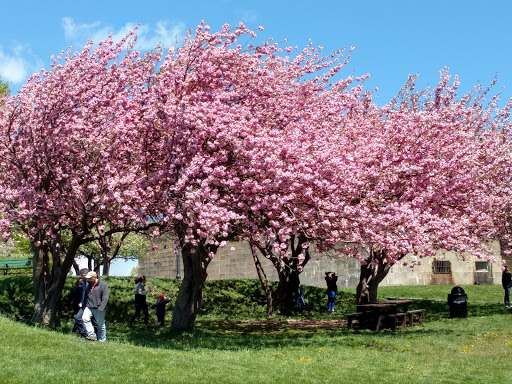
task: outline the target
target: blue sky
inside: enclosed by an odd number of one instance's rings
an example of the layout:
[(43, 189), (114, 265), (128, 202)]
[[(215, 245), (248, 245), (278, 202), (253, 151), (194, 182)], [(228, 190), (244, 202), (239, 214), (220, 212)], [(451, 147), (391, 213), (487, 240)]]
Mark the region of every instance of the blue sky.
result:
[[(138, 266), (138, 261), (134, 260), (114, 259), (111, 263), (110, 276), (130, 276), (133, 268)], [(85, 268), (88, 266), (87, 259), (83, 258), (78, 258), (78, 263), (80, 268)]]
[(436, 85), (440, 70), (448, 65), (452, 74), (458, 74), (465, 92), (478, 83), (488, 85), (497, 73), (499, 82), (496, 91), (503, 91), (503, 98), (512, 98), (512, 2), (507, 0), (491, 1), (429, 0), (389, 1), (379, 0), (269, 1), (265, 0), (249, 1), (238, 0), (138, 1), (50, 1), (38, 1), (10, 1), (2, 5), (3, 15), (0, 31), (0, 78), (9, 82), (13, 93), (17, 92), (30, 74), (50, 65), (50, 56), (70, 47), (80, 51), (87, 39), (99, 40), (111, 32), (122, 33), (141, 23), (141, 48), (150, 47), (159, 42), (169, 45), (181, 40), (186, 31), (197, 26), (202, 19), (216, 31), (225, 23), (236, 25), (241, 21), (254, 30), (261, 26), (266, 29), (258, 34), (258, 38), (274, 37), (279, 43), (288, 38), (290, 45), (305, 47), (311, 38), (315, 45), (323, 45), (326, 54), (344, 47), (356, 46), (351, 60), (343, 75), (370, 73), (371, 77), (367, 84), (368, 89), (379, 88), (378, 104), (386, 104), (405, 82), (409, 74), (420, 73), (419, 85)]

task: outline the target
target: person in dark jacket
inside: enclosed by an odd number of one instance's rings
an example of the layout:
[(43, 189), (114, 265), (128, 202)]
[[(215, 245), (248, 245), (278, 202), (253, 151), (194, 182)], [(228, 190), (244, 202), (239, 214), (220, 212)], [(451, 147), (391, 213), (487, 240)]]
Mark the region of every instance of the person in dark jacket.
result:
[(131, 318), (128, 327), (131, 327), (136, 318), (137, 318), (142, 310), (144, 313), (144, 327), (147, 327), (149, 315), (147, 302), (146, 298), (147, 294), (151, 292), (151, 288), (146, 290), (145, 286), (146, 282), (146, 278), (147, 277), (143, 276), (136, 279), (135, 282), (137, 284), (135, 292), (135, 313)]
[(159, 322), (160, 324), (159, 329), (163, 328), (165, 322), (166, 304), (170, 302), (172, 300), (164, 296), (166, 295), (160, 294), (157, 301), (150, 307), (153, 308), (151, 309), (156, 308), (157, 321), (155, 323), (156, 326)]
[[(82, 278), (79, 278), (70, 292), (67, 302), (67, 306), (72, 308), (74, 317), (79, 312), (80, 308), (81, 299), (82, 299), (83, 282)], [(77, 324), (75, 320), (72, 332), (77, 332)]]
[[(91, 271), (85, 276), (88, 281), (88, 286), (86, 290), (86, 305), (82, 317), (87, 333), (86, 339), (91, 340), (97, 340), (102, 342), (106, 341), (106, 330), (105, 319), (106, 309), (109, 299), (109, 290), (107, 284), (102, 280), (100, 280), (96, 273)], [(95, 335), (94, 328), (92, 322), (92, 316), (96, 320), (97, 326), (97, 335)]]
[(334, 312), (335, 310), (335, 303), (337, 292), (337, 277), (335, 273), (333, 272), (326, 272), (325, 280), (326, 280), (327, 285), (328, 307), (328, 312)]
[(73, 311), (73, 313), (75, 316), (78, 312), (80, 308), (80, 304), (82, 299), (83, 282), (82, 278), (78, 278), (74, 286), (70, 292), (70, 294), (67, 303), (69, 307), (70, 304)]
[(510, 270), (505, 265), (503, 271), (502, 276), (502, 285), (505, 291), (504, 302), (506, 307), (509, 308), (511, 307), (510, 302), (510, 296), (512, 284), (512, 274)]
[(293, 292), (294, 304), (295, 308), (303, 310), (306, 309), (306, 306), (304, 298), (304, 294), (301, 286), (299, 274), (303, 271), (303, 267), (299, 265), (296, 269), (292, 269), (290, 275), (290, 282)]
[[(75, 315), (75, 321), (73, 330), (76, 329), (83, 338), (86, 338), (88, 335), (83, 322), (83, 314), (85, 307), (85, 303), (86, 295), (85, 295), (88, 285), (86, 278), (86, 276), (89, 271), (86, 267), (80, 270), (80, 274), (82, 282), (79, 292), (80, 292), (80, 299), (78, 303), (78, 310)], [(78, 296), (78, 291), (77, 294)]]

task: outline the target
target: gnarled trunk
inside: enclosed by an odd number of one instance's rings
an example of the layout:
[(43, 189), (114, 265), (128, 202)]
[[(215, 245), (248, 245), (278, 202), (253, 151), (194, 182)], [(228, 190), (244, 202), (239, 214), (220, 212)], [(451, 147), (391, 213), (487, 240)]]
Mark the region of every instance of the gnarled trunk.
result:
[[(34, 260), (33, 276), (34, 286), (34, 310), (33, 321), (41, 324), (45, 326), (52, 324), (55, 320), (57, 304), (61, 298), (67, 274), (71, 268), (77, 251), (80, 244), (78, 237), (73, 236), (64, 259), (62, 260), (60, 251), (61, 247), (61, 240), (58, 234), (51, 244), (40, 234), (38, 237), (39, 242), (37, 246), (33, 242)], [(50, 271), (50, 245), (52, 246), (52, 265)]]
[(37, 247), (33, 241), (32, 246), (34, 259), (33, 266), (33, 277), (34, 299), (34, 314), (32, 320), (37, 323), (49, 324), (50, 322), (49, 314), (45, 311), (45, 305), (47, 297), (48, 287), (50, 277), (49, 262), (49, 254), (48, 243), (40, 236), (38, 239), (40, 244)]
[[(378, 286), (387, 275), (392, 267), (392, 263), (387, 262), (386, 257), (386, 251), (371, 251), (369, 256), (361, 266), (359, 283), (356, 289), (356, 300), (357, 304), (377, 303)], [(399, 259), (404, 257), (402, 255)]]
[(256, 248), (257, 249), (256, 245), (252, 244), (251, 243), (251, 247), (253, 258), (256, 268), (260, 282), (265, 293), (267, 303), (266, 312), (266, 317), (271, 317), (273, 313), (273, 309), (272, 305), (273, 301), (272, 296), (272, 292), (270, 286), (269, 281), (266, 275), (257, 254)]
[[(272, 262), (277, 271), (279, 280), (275, 295), (274, 296), (273, 305), (279, 307), (281, 314), (289, 315), (295, 310), (295, 302), (294, 298), (295, 294), (296, 283), (291, 277), (292, 273), (297, 273), (297, 279), (300, 272), (306, 265), (310, 258), (309, 250), (306, 247), (305, 252), (301, 246), (309, 240), (300, 234), (296, 237), (292, 235), (289, 241), (289, 246), (291, 250), (291, 257), (285, 258), (278, 254), (274, 254), (270, 243), (265, 246), (258, 246), (260, 252)], [(304, 251), (304, 259), (299, 258)]]
[(103, 257), (102, 263), (103, 267), (102, 276), (109, 276), (111, 264), (112, 260), (116, 258), (119, 254), (120, 249), (124, 241), (130, 232), (126, 231), (122, 233), (120, 240), (114, 244), (114, 235), (112, 234), (105, 236), (101, 236), (98, 240), (101, 250), (101, 254)]
[(107, 256), (103, 261), (103, 265), (102, 276), (109, 276), (110, 270), (111, 261)]
[(182, 257), (184, 272), (183, 278), (175, 304), (172, 317), (171, 329), (176, 330), (193, 330), (195, 327), (195, 321), (202, 304), (202, 294), (203, 286), (207, 276), (206, 270), (209, 263), (208, 249), (201, 243), (195, 247), (190, 244), (185, 244), (182, 248)]

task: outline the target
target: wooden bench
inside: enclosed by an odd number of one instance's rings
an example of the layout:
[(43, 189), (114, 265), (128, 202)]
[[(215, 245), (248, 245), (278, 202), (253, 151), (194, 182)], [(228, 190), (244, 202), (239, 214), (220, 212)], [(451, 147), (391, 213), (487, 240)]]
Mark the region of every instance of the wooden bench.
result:
[(407, 328), (408, 314), (409, 313), (392, 313), (387, 315), (387, 317), (390, 321), (390, 326), (392, 330), (396, 330), (398, 324), (401, 324), (402, 329), (404, 330)]
[(425, 309), (417, 309), (419, 310), (415, 310), (407, 311), (408, 323), (410, 327), (412, 327), (414, 323), (415, 319), (415, 315), (417, 315), (417, 319), (416, 320), (420, 326), (423, 326), (423, 315), (425, 311)]
[(4, 269), (4, 275), (7, 275), (8, 270), (31, 269), (33, 266), (33, 258), (9, 258), (5, 259), (0, 259), (0, 269)]
[(359, 324), (360, 316), (363, 314), (360, 312), (357, 312), (353, 313), (349, 313), (344, 315), (347, 319), (347, 328), (350, 329), (351, 329), (354, 324)]

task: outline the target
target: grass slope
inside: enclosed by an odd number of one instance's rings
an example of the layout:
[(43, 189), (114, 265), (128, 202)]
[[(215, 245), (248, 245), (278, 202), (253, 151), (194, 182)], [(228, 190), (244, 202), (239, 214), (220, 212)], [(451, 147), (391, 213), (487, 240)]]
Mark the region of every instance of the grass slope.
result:
[[(331, 326), (326, 319), (343, 319), (343, 313), (354, 309), (354, 290), (342, 289), (336, 313), (332, 315), (322, 312), (326, 301), (324, 289), (306, 287), (311, 310), (293, 317), (297, 320), (319, 323), (319, 327), (296, 327), (285, 318), (277, 316), (271, 321), (263, 321), (263, 299), (256, 281), (208, 282), (205, 288), (205, 313), (198, 317), (196, 331), (175, 334), (169, 330), (144, 329), (140, 325), (128, 330), (126, 323), (133, 310), (132, 297), (135, 286), (131, 279), (115, 278), (107, 280), (113, 296), (107, 313), (108, 343), (87, 342), (69, 333), (70, 322), (64, 305), (59, 313), (61, 321), (53, 330), (42, 329), (25, 324), (30, 305), (30, 284), (21, 277), (2, 277), (0, 281), (0, 349), (0, 383), (75, 383), (92, 380), (104, 383), (134, 382), (145, 383), (381, 383), (504, 383), (509, 379), (512, 366), (512, 316), (502, 305), (502, 289), (498, 286), (464, 286), (469, 298), (469, 319), (449, 319), (446, 297), (452, 287), (440, 286), (416, 287), (384, 287), (380, 289), (381, 297), (414, 297), (416, 307), (427, 308), (426, 326), (395, 332), (388, 331), (347, 330), (344, 326)], [(179, 282), (151, 278), (148, 283), (155, 295), (162, 292), (175, 297)]]

